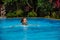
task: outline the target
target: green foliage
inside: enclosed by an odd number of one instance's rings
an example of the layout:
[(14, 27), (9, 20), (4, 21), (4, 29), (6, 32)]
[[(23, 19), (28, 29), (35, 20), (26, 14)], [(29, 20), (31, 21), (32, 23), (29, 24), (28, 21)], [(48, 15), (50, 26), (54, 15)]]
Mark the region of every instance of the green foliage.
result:
[(22, 0), (22, 2), (21, 0), (22, 4), (27, 5), (25, 4), (29, 1), (27, 0)]
[(52, 18), (56, 18), (56, 13), (54, 11), (52, 14)]
[[(36, 17), (38, 15), (38, 17), (47, 17), (48, 18), (52, 17), (52, 18), (60, 18), (60, 12), (58, 13), (56, 11), (53, 12), (54, 9), (53, 9), (53, 5), (49, 2), (49, 0), (34, 0), (34, 1), (33, 0), (2, 0), (4, 3), (3, 5), (5, 5), (7, 14), (6, 15), (7, 17), (23, 17), (23, 16), (28, 16), (28, 17)], [(30, 9), (28, 12), (23, 11), (26, 9)], [(29, 8), (26, 8), (27, 5)], [(33, 11), (34, 10), (34, 11)], [(60, 11), (60, 10), (59, 10)], [(10, 12), (11, 11), (11, 12)]]
[(44, 17), (49, 18), (51, 17), (48, 15)]
[(36, 17), (38, 15), (33, 11), (32, 11), (28, 13), (28, 17)]
[(20, 9), (21, 10), (17, 10), (16, 13), (17, 17), (22, 17), (23, 15), (23, 11)]
[(22, 17), (23, 15), (22, 16), (23, 11), (21, 9), (13, 12), (10, 12), (5, 15), (8, 17)]
[(16, 13), (14, 12), (10, 12), (6, 14), (6, 17), (16, 17)]
[(43, 4), (43, 0), (38, 0), (38, 4), (37, 2), (38, 7), (41, 7)]
[(41, 9), (41, 11), (43, 11), (47, 12), (51, 10), (52, 10), (52, 5), (48, 2), (50, 1), (39, 0), (38, 3), (38, 7), (42, 8)]
[(56, 17), (54, 18), (60, 19), (60, 11), (56, 11)]
[(4, 3), (5, 6), (6, 4), (12, 2), (12, 0), (2, 0)]

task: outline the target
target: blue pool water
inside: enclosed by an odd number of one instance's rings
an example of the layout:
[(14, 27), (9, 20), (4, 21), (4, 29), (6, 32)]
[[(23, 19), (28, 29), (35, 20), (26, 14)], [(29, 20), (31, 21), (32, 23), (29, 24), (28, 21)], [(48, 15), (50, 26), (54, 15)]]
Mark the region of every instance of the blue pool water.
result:
[(6, 18), (2, 19), (1, 17), (0, 22), (0, 40), (60, 40), (60, 20), (56, 20), (43, 18), (27, 18), (28, 22), (28, 25), (22, 25), (20, 21), (22, 19), (20, 18)]

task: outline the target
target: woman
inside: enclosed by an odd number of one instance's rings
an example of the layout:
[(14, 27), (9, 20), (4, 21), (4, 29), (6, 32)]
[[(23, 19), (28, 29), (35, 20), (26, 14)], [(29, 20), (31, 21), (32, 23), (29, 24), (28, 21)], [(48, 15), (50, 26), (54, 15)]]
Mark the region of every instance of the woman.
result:
[(21, 22), (23, 25), (27, 25), (27, 20), (24, 16), (21, 21)]

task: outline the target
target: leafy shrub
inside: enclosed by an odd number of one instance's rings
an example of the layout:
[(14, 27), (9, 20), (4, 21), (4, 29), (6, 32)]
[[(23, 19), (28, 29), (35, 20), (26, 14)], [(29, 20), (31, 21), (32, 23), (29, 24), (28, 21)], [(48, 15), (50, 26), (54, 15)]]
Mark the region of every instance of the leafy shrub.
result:
[(16, 11), (16, 16), (18, 17), (22, 17), (23, 15), (23, 11), (21, 9)]
[(10, 12), (5, 15), (8, 17), (16, 17), (16, 13), (14, 12)]
[(37, 15), (34, 11), (30, 11), (32, 12), (29, 12), (27, 16), (30, 17), (36, 17)]

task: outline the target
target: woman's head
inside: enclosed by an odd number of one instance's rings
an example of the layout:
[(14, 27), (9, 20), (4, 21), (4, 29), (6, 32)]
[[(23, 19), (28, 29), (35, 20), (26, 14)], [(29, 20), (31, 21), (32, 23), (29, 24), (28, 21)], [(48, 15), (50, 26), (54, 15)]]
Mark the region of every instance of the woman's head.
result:
[(21, 21), (22, 23), (26, 23), (27, 21), (27, 20), (24, 16)]

